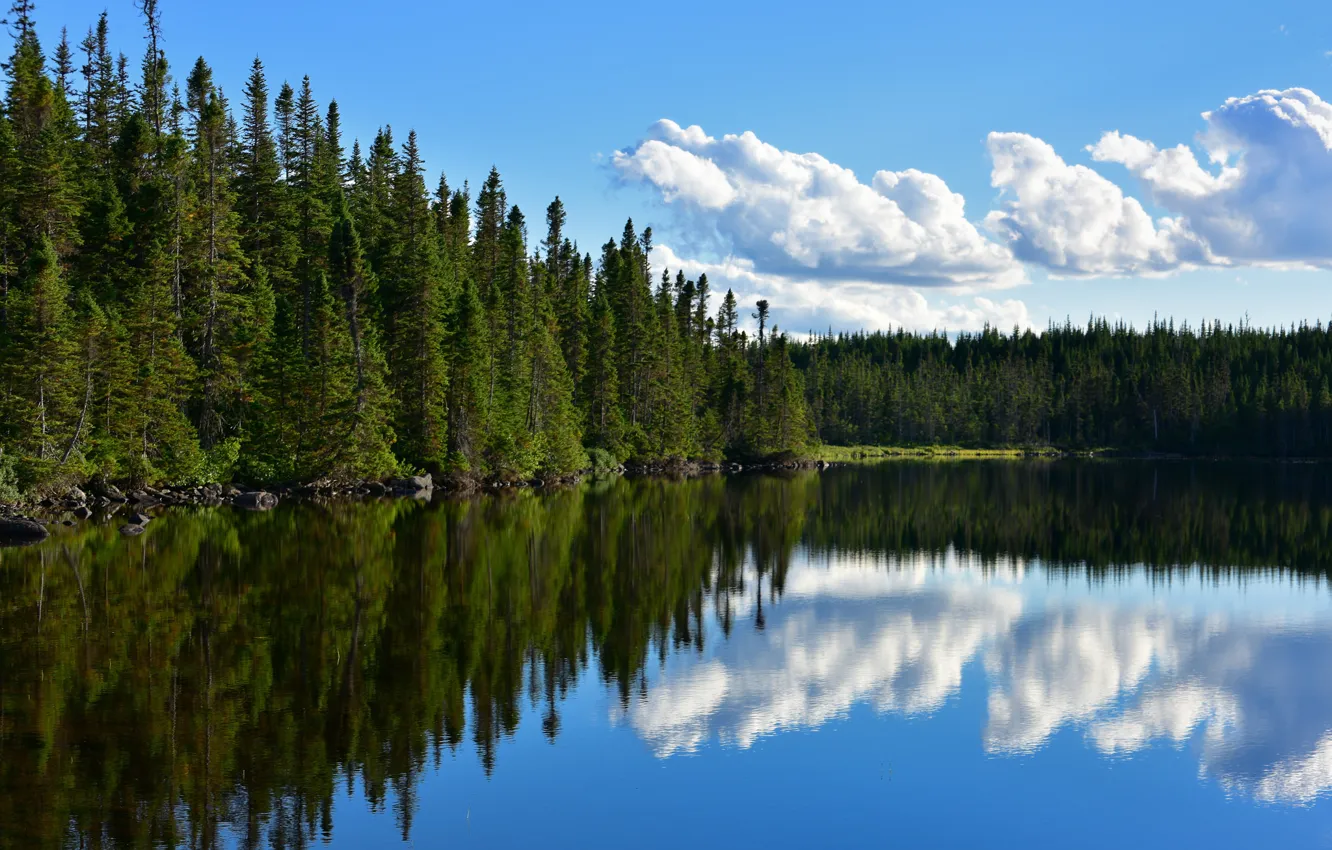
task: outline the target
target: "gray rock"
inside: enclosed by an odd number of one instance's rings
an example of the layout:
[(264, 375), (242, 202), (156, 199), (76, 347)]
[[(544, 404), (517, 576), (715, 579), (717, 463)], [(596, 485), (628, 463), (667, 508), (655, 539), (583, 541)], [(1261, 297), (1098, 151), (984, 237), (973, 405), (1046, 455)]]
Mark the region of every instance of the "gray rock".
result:
[(111, 502), (125, 502), (126, 498), (122, 492), (114, 485), (109, 483), (104, 483), (94, 488), (94, 493), (99, 496)]
[(406, 494), (412, 494), (433, 489), (433, 481), (430, 473), (422, 476), (415, 476), (399, 479), (395, 479), (392, 483), (392, 489), (396, 492)]
[(92, 511), (85, 506), (74, 509), (73, 515), (79, 519), (86, 520), (92, 516)]
[(254, 491), (256, 492), (245, 493), (235, 498), (234, 504), (242, 509), (254, 511), (263, 511), (270, 510), (278, 504), (279, 500), (277, 496), (263, 491)]
[(38, 522), (21, 517), (6, 517), (0, 519), (0, 545), (19, 545), (38, 542), (45, 539), (49, 534), (48, 530)]
[(128, 518), (128, 523), (141, 526), (148, 524), (153, 518), (141, 512), (137, 512)]
[(128, 524), (121, 527), (119, 530), (122, 535), (129, 536), (136, 536), (141, 534), (144, 532), (144, 528), (139, 525)]
[(67, 495), (68, 499), (75, 502), (82, 503), (87, 502), (87, 496), (83, 491), (76, 487), (71, 489)]

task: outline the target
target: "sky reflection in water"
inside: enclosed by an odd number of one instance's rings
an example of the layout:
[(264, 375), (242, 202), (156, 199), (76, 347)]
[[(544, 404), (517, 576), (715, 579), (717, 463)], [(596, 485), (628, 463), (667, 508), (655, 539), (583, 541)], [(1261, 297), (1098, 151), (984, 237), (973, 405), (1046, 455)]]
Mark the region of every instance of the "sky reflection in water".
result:
[(762, 630), (749, 625), (758, 617), (759, 577), (750, 576), (751, 591), (730, 600), (734, 618), (747, 623), (703, 655), (681, 654), (650, 682), (646, 696), (612, 712), (612, 720), (626, 720), (661, 759), (717, 743), (747, 749), (764, 736), (818, 728), (864, 702), (877, 713), (928, 717), (967, 686), (986, 692), (986, 723), (973, 733), (986, 753), (998, 755), (1032, 753), (1047, 745), (1058, 729), (1074, 727), (1090, 748), (1107, 757), (1127, 757), (1156, 743), (1198, 742), (1199, 773), (1228, 791), (1268, 802), (1309, 805), (1332, 788), (1332, 601), (1324, 588), (1306, 583), (1265, 579), (1214, 585), (1188, 575), (1173, 584), (1151, 583), (1141, 573), (1119, 581), (1095, 582), (1045, 575), (1038, 566), (1009, 562), (985, 569), (974, 559), (951, 552), (888, 561), (863, 557), (809, 558), (802, 553), (787, 575), (780, 602), (767, 598)]
[(291, 505), (261, 515), (225, 510), (167, 511), (136, 538), (121, 537), (115, 521), (78, 524), (37, 547), (0, 550), (0, 847), (101, 847), (680, 846), (1332, 847), (1332, 480), (1321, 465), (1063, 462), (891, 464), (788, 475), (622, 480), (500, 498)]

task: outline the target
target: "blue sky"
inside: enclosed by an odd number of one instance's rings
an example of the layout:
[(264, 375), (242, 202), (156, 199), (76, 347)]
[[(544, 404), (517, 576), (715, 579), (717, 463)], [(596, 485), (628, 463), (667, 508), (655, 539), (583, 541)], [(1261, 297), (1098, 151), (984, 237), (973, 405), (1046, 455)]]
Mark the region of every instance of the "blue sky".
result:
[[(179, 75), (202, 53), (235, 101), (253, 56), (263, 57), (273, 85), (309, 74), (320, 101), (337, 97), (349, 134), (368, 139), (381, 124), (418, 131), (430, 169), (477, 183), (493, 162), (534, 225), (555, 193), (566, 201), (573, 233), (588, 252), (621, 230), (626, 215), (655, 228), (660, 260), (774, 302), (778, 321), (791, 330), (893, 325), (965, 327), (984, 321), (1033, 323), (1097, 313), (1143, 323), (1155, 314), (1276, 324), (1331, 317), (1332, 225), (1293, 230), (1281, 212), (1332, 207), (1332, 154), (1306, 145), (1332, 118), (1332, 9), (1321, 3), (918, 4), (838, 3), (508, 4), (501, 16), (480, 3), (229, 2), (223, 14), (215, 4), (163, 0), (167, 51)], [(66, 24), (75, 43), (104, 7), (110, 12), (114, 45), (137, 61), (143, 46), (133, 0), (46, 0), (36, 14), (48, 50)], [(1227, 141), (1205, 144), (1200, 134), (1218, 129), (1200, 114), (1268, 89), (1287, 94), (1244, 102), (1222, 118)], [(907, 198), (935, 197), (939, 191), (964, 197), (965, 210), (913, 211)], [(1155, 145), (1144, 160), (1141, 145), (1088, 151), (1112, 130)], [(1022, 162), (1005, 186), (995, 186), (996, 152)], [(1182, 142), (1197, 156), (1193, 167), (1157, 155)], [(1207, 156), (1221, 145), (1238, 174), (1230, 179)], [(1267, 119), (1292, 113), (1304, 116), (1276, 137)], [(1267, 171), (1245, 165), (1248, 146), (1265, 153)], [(688, 141), (659, 120), (703, 130)], [(747, 132), (755, 144), (727, 144), (726, 135)], [(874, 177), (880, 170), (895, 175), (888, 191)]]

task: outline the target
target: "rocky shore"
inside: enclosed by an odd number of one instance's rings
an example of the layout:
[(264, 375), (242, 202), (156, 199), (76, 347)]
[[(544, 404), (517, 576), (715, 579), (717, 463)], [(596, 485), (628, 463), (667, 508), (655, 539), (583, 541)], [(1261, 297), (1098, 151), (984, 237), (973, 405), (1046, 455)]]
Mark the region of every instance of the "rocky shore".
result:
[[(285, 499), (326, 501), (338, 499), (391, 498), (431, 499), (436, 492), (460, 493), (517, 488), (540, 488), (573, 484), (591, 474), (587, 471), (554, 479), (476, 481), (451, 479), (437, 483), (429, 474), (379, 481), (339, 482), (324, 480), (294, 485), (278, 485), (265, 488), (217, 484), (148, 487), (123, 490), (111, 483), (97, 482), (82, 488), (72, 488), (60, 498), (47, 497), (29, 506), (0, 504), (0, 545), (26, 545), (47, 539), (53, 527), (73, 526), (82, 521), (121, 522), (119, 531), (126, 536), (140, 535), (163, 507), (230, 507), (251, 511), (270, 511)], [(712, 474), (808, 469), (822, 469), (835, 465), (827, 461), (783, 460), (748, 464), (686, 461), (623, 465), (609, 471), (614, 475), (687, 477)]]

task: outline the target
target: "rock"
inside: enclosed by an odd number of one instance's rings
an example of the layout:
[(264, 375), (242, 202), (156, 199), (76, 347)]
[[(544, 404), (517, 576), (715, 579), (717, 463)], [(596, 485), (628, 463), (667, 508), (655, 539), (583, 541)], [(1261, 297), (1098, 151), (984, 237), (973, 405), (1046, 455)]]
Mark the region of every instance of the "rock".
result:
[(235, 498), (234, 504), (242, 509), (254, 511), (264, 511), (269, 510), (276, 506), (279, 500), (277, 496), (263, 491), (254, 491), (256, 492), (245, 493)]
[(67, 527), (71, 527), (75, 524), (73, 520), (67, 520), (62, 521), (62, 525)]
[(396, 492), (404, 494), (412, 494), (433, 489), (433, 481), (430, 473), (422, 476), (416, 476), (400, 479), (395, 479), (392, 484), (392, 488)]
[(141, 526), (148, 524), (153, 518), (141, 512), (137, 512), (128, 518), (128, 523)]
[(143, 526), (139, 525), (128, 524), (121, 527), (119, 530), (122, 535), (129, 536), (136, 536), (142, 534), (144, 530)]
[(94, 488), (93, 492), (97, 495), (111, 502), (123, 502), (127, 501), (124, 495), (115, 485), (108, 483), (104, 483)]
[(144, 490), (137, 490), (130, 493), (126, 498), (131, 503), (139, 505), (150, 504), (154, 501), (153, 497)]
[(71, 489), (67, 495), (68, 499), (81, 504), (87, 501), (87, 496), (83, 491), (76, 487)]
[(39, 523), (22, 517), (6, 517), (0, 519), (0, 544), (7, 545), (19, 545), (38, 542), (46, 538), (49, 534), (46, 528)]
[(377, 481), (366, 482), (366, 488), (371, 495), (382, 496), (388, 492), (388, 487), (381, 482)]
[(73, 511), (74, 516), (83, 520), (89, 519), (92, 515), (92, 510), (85, 506), (77, 508)]

